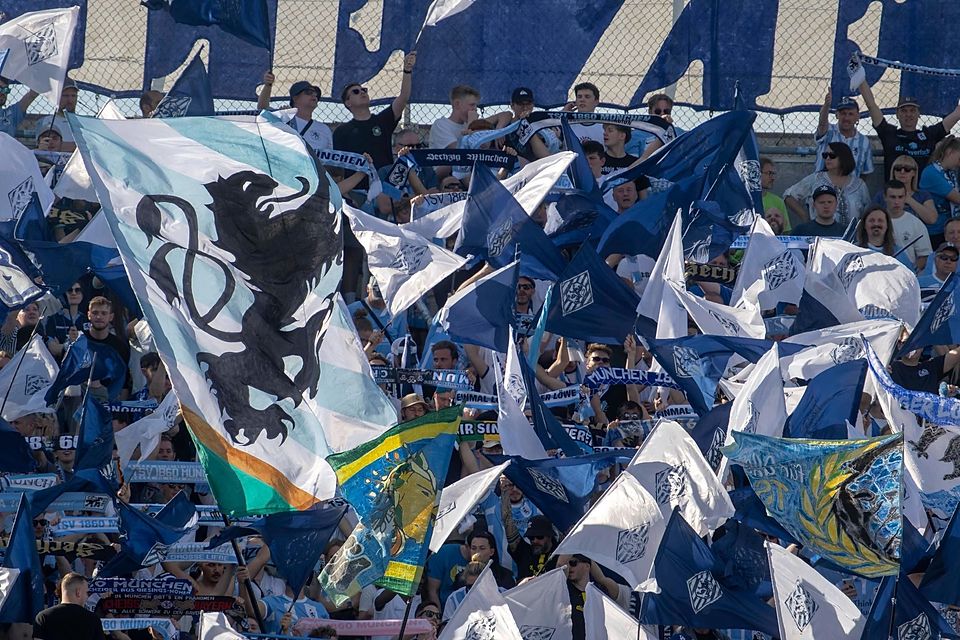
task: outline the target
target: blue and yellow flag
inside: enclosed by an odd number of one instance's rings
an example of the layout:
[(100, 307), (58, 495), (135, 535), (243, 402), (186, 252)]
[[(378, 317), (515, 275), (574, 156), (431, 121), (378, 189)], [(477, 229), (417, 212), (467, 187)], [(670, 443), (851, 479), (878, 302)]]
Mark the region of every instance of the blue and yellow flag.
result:
[(869, 578), (896, 574), (899, 569), (902, 534), (901, 499), (903, 446), (901, 434), (863, 440), (843, 441), (788, 439), (761, 436), (737, 431), (734, 435), (735, 443), (723, 449), (723, 453), (733, 462), (743, 467), (755, 492), (771, 515), (800, 543), (844, 570)]
[(461, 417), (462, 407), (452, 407), (393, 427), (378, 438), (346, 452), (329, 456), (327, 460), (336, 472), (342, 495), (357, 511), (360, 522), (340, 550), (326, 565), (319, 580), (328, 597), (339, 605), (367, 585), (375, 583), (402, 595), (413, 595), (419, 586), (443, 481), (446, 475)]

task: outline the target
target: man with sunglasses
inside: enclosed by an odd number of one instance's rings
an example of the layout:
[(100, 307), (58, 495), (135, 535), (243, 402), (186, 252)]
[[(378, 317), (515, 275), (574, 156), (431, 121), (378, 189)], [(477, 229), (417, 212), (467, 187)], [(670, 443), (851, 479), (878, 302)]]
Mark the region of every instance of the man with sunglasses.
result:
[(507, 534), (509, 551), (517, 566), (517, 581), (519, 582), (528, 577), (536, 576), (551, 570), (557, 566), (557, 559), (553, 552), (557, 545), (554, 529), (548, 518), (542, 515), (537, 515), (530, 519), (525, 535), (521, 537), (510, 519), (505, 524), (505, 529)]
[(934, 255), (934, 265), (932, 273), (920, 276), (918, 280), (921, 290), (921, 300), (922, 304), (928, 304), (936, 294), (949, 276), (956, 271), (960, 251), (956, 245), (945, 241), (939, 245)]
[(585, 628), (584, 611), (587, 585), (592, 582), (609, 597), (615, 600), (625, 609), (629, 606), (630, 591), (626, 586), (622, 588), (613, 580), (605, 576), (599, 565), (583, 554), (575, 554), (566, 558), (566, 562), (561, 565), (567, 577), (567, 587), (571, 605), (572, 633), (573, 640), (585, 640), (586, 636)]
[[(315, 153), (324, 149), (331, 149), (333, 145), (333, 139), (331, 130), (327, 125), (313, 120), (313, 114), (318, 104), (321, 93), (320, 88), (303, 79), (294, 83), (289, 89), (290, 106), (296, 108), (296, 113), (284, 122), (298, 133)], [(272, 87), (276, 77), (269, 71), (264, 74), (263, 87), (258, 97), (258, 109), (269, 109)]]
[(412, 73), (416, 63), (416, 52), (411, 52), (405, 56), (403, 64), (403, 77), (399, 94), (388, 107), (375, 114), (371, 114), (369, 93), (367, 88), (358, 83), (349, 83), (341, 91), (341, 101), (354, 117), (349, 121), (337, 127), (333, 135), (333, 143), (335, 149), (357, 153), (369, 153), (377, 168), (391, 166), (394, 160), (391, 146), (392, 135), (398, 124), (410, 97), (412, 86)]
[(822, 154), (828, 151), (828, 145), (833, 142), (843, 142), (851, 149), (855, 162), (854, 176), (859, 177), (873, 172), (872, 149), (868, 138), (856, 129), (860, 118), (859, 106), (856, 100), (850, 97), (842, 98), (834, 111), (837, 123), (832, 125), (828, 121), (830, 108), (833, 100), (832, 91), (828, 89), (820, 111), (818, 125), (813, 138), (818, 145), (817, 150), (815, 171), (824, 171), (824, 161)]
[(0, 75), (0, 131), (15, 138), (16, 131), (23, 119), (27, 109), (33, 102), (39, 94), (33, 90), (29, 90), (17, 103), (9, 106), (5, 106), (11, 92), (10, 81)]
[[(627, 153), (644, 159), (663, 146), (663, 142), (651, 134), (640, 131), (636, 131), (626, 146)], [(647, 101), (648, 115), (654, 115), (662, 118), (672, 125), (672, 110), (675, 103), (670, 96), (664, 93), (659, 93), (651, 96)], [(684, 131), (674, 125), (675, 135), (680, 135)]]

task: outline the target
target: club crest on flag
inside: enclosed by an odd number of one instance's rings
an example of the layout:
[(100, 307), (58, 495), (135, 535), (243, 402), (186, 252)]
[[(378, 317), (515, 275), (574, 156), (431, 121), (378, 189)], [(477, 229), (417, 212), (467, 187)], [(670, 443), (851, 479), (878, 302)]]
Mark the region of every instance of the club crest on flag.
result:
[(710, 445), (705, 457), (710, 467), (716, 470), (722, 459), (722, 454), (721, 449), (725, 442), (726, 436), (726, 430), (723, 428), (716, 428), (713, 435)]
[(694, 613), (699, 613), (707, 607), (721, 598), (723, 594), (720, 586), (716, 580), (709, 571), (704, 570), (691, 576), (687, 581), (687, 585), (690, 603)]
[(12, 211), (15, 215), (14, 217), (18, 218), (24, 212), (31, 202), (32, 195), (35, 190), (32, 175), (28, 177), (8, 192), (8, 198)]
[(32, 395), (38, 392), (50, 384), (50, 380), (40, 375), (32, 374), (27, 374), (25, 377), (24, 393), (27, 395)]
[(810, 624), (818, 609), (818, 605), (806, 589), (803, 588), (802, 584), (798, 581), (794, 589), (785, 600), (784, 602), (799, 631), (802, 632)]
[(4, 272), (2, 276), (3, 280), (0, 290), (0, 301), (9, 308), (15, 308), (23, 305), (28, 300), (42, 296), (42, 292), (30, 278), (19, 268), (10, 252), (0, 245), (0, 269)]
[(858, 254), (849, 254), (843, 258), (837, 267), (836, 274), (845, 290), (848, 290), (854, 279), (857, 274), (865, 269), (865, 266), (862, 257)]
[(504, 249), (509, 243), (512, 236), (513, 225), (512, 221), (508, 218), (500, 225), (491, 230), (487, 236), (487, 244), (489, 257), (499, 257), (502, 253)]
[(864, 351), (860, 340), (855, 337), (847, 337), (838, 343), (830, 353), (831, 360), (836, 364), (843, 364), (855, 360), (864, 356)]
[(955, 307), (953, 299), (953, 295), (947, 295), (941, 304), (934, 314), (930, 326), (930, 332), (936, 332), (955, 312)]
[(400, 244), (393, 260), (387, 267), (396, 270), (406, 274), (411, 275), (421, 270), (423, 266), (424, 257), (428, 252), (428, 247), (424, 246), (408, 244)]
[(668, 179), (650, 176), (649, 178), (650, 186), (650, 193), (652, 194), (665, 191), (668, 191), (674, 187), (676, 183)]
[(497, 623), (496, 616), (489, 612), (474, 612), (471, 615), (466, 626), (464, 640), (495, 640)]
[(898, 628), (898, 640), (931, 640), (933, 635), (929, 621), (925, 613), (920, 613), (917, 617), (902, 624)]
[(745, 160), (738, 163), (737, 168), (738, 173), (745, 186), (748, 191), (761, 191), (761, 167), (758, 160)]
[(873, 304), (869, 304), (857, 309), (867, 320), (886, 319), (896, 320), (897, 318), (888, 310)]
[(141, 563), (143, 567), (147, 567), (155, 565), (165, 561), (170, 545), (157, 542), (151, 548), (144, 557)]
[(698, 377), (703, 374), (700, 354), (693, 348), (685, 346), (675, 346), (673, 353), (674, 365), (678, 376), (687, 378)]
[(192, 96), (166, 96), (158, 106), (153, 116), (157, 118), (165, 118), (182, 117), (187, 114), (192, 101)]
[(759, 411), (751, 399), (747, 403), (747, 407), (749, 414), (747, 421), (743, 427), (742, 431), (748, 433), (756, 433), (759, 419)]
[(588, 271), (584, 271), (576, 275), (563, 281), (560, 283), (561, 305), (562, 315), (569, 315), (589, 306), (593, 303), (593, 292), (590, 277)]
[(649, 537), (648, 531), (650, 526), (647, 522), (643, 524), (618, 532), (618, 536), (616, 552), (616, 557), (619, 562), (626, 564), (633, 562), (644, 557)]
[(556, 499), (566, 503), (570, 502), (563, 484), (556, 479), (541, 471), (533, 468), (528, 468), (527, 471), (533, 480), (537, 489), (552, 496)]
[(58, 54), (59, 50), (56, 34), (55, 23), (57, 19), (51, 19), (45, 23), (36, 31), (30, 36), (24, 40), (28, 65), (32, 66), (42, 62)]
[(521, 374), (515, 373), (511, 373), (503, 379), (503, 386), (508, 395), (513, 398), (519, 405), (526, 395), (526, 388)]
[(739, 336), (741, 332), (740, 326), (731, 320), (712, 309), (708, 309), (709, 314), (717, 323), (721, 325), (728, 334)]
[(657, 472), (655, 475), (656, 495), (657, 502), (662, 505), (675, 502), (686, 494), (686, 471), (682, 465), (672, 466)]
[(523, 640), (551, 640), (556, 630), (552, 627), (529, 625), (521, 625), (519, 628), (520, 633)]
[(796, 262), (789, 253), (785, 251), (771, 260), (764, 264), (761, 270), (761, 274), (768, 290), (775, 290), (787, 282), (796, 277), (799, 273)]

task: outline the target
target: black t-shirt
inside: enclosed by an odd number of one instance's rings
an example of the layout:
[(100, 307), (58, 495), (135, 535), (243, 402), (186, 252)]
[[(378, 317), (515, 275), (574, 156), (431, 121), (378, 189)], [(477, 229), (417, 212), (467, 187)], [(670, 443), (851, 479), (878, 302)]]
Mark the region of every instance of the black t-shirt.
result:
[(606, 175), (618, 171), (631, 165), (639, 158), (630, 154), (626, 154), (622, 157), (618, 158), (605, 153), (605, 163), (601, 170), (601, 175)]
[(586, 640), (585, 628), (584, 609), (585, 604), (586, 592), (580, 590), (572, 581), (568, 580), (566, 583), (570, 599), (571, 606), (572, 636), (573, 640)]
[(913, 366), (908, 365), (898, 360), (893, 363), (891, 375), (894, 381), (901, 386), (909, 390), (926, 392), (935, 394), (939, 393), (939, 384), (944, 375), (945, 356), (937, 356)]
[(88, 331), (84, 333), (89, 341), (109, 346), (113, 348), (118, 353), (125, 364), (128, 364), (130, 359), (130, 347), (129, 342), (111, 333), (102, 339), (95, 338)]
[(354, 119), (337, 127), (333, 134), (334, 149), (358, 153), (369, 153), (373, 159), (375, 167), (379, 168), (393, 164), (392, 143), (392, 135), (399, 121), (395, 115), (392, 106), (388, 107), (368, 119), (362, 121)]
[(97, 615), (76, 604), (61, 604), (41, 611), (36, 617), (33, 634), (35, 638), (42, 640), (103, 640), (105, 637), (100, 619)]
[(896, 127), (885, 120), (879, 125), (874, 127), (883, 148), (884, 160), (884, 176), (890, 176), (895, 158), (901, 155), (907, 155), (911, 157), (917, 162), (919, 169), (917, 178), (928, 163), (931, 154), (939, 141), (946, 137), (947, 133), (943, 126), (942, 122), (932, 125), (922, 127), (916, 131), (908, 132)]
[(521, 538), (511, 555), (517, 566), (517, 579), (522, 580), (525, 578), (543, 574), (556, 567), (557, 556), (551, 556), (553, 549), (549, 552), (542, 554), (534, 554), (530, 545), (527, 540)]
[(846, 225), (839, 222), (835, 222), (829, 225), (824, 225), (813, 219), (808, 222), (802, 223), (793, 228), (793, 234), (797, 236), (841, 237), (842, 237), (846, 229)]

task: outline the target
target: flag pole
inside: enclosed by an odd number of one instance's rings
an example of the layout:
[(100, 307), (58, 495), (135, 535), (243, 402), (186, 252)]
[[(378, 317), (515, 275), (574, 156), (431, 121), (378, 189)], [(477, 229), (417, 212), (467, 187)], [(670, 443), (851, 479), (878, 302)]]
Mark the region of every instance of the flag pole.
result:
[(412, 596), (408, 596), (406, 603), (406, 606), (399, 633), (397, 637), (398, 640), (403, 640), (405, 629), (407, 624), (411, 609), (413, 598)]
[[(252, 583), (249, 575), (243, 582), (255, 618), (261, 631), (266, 631), (265, 621), (259, 607), (257, 599), (254, 593)], [(243, 558), (236, 539), (231, 539), (230, 543), (239, 567), (247, 567), (246, 563)], [(230, 527), (231, 523), (227, 514), (221, 511), (221, 517), (226, 527)], [(296, 602), (296, 596), (292, 601)]]
[[(3, 409), (5, 408), (5, 404), (8, 398), (20, 367), (25, 357), (25, 353), (21, 352), (20, 357), (21, 356), (15, 367), (10, 383), (4, 395), (2, 402), (0, 402), (0, 416), (2, 416)], [(23, 349), (29, 348), (30, 343), (36, 334), (40, 324), (39, 319), (37, 323), (34, 327), (27, 341), (27, 343)]]
[(78, 432), (82, 427), (85, 416), (86, 404), (86, 400), (93, 378), (97, 356), (98, 354), (94, 351), (89, 374), (88, 375), (87, 384), (81, 399), (81, 412), (78, 421)]

